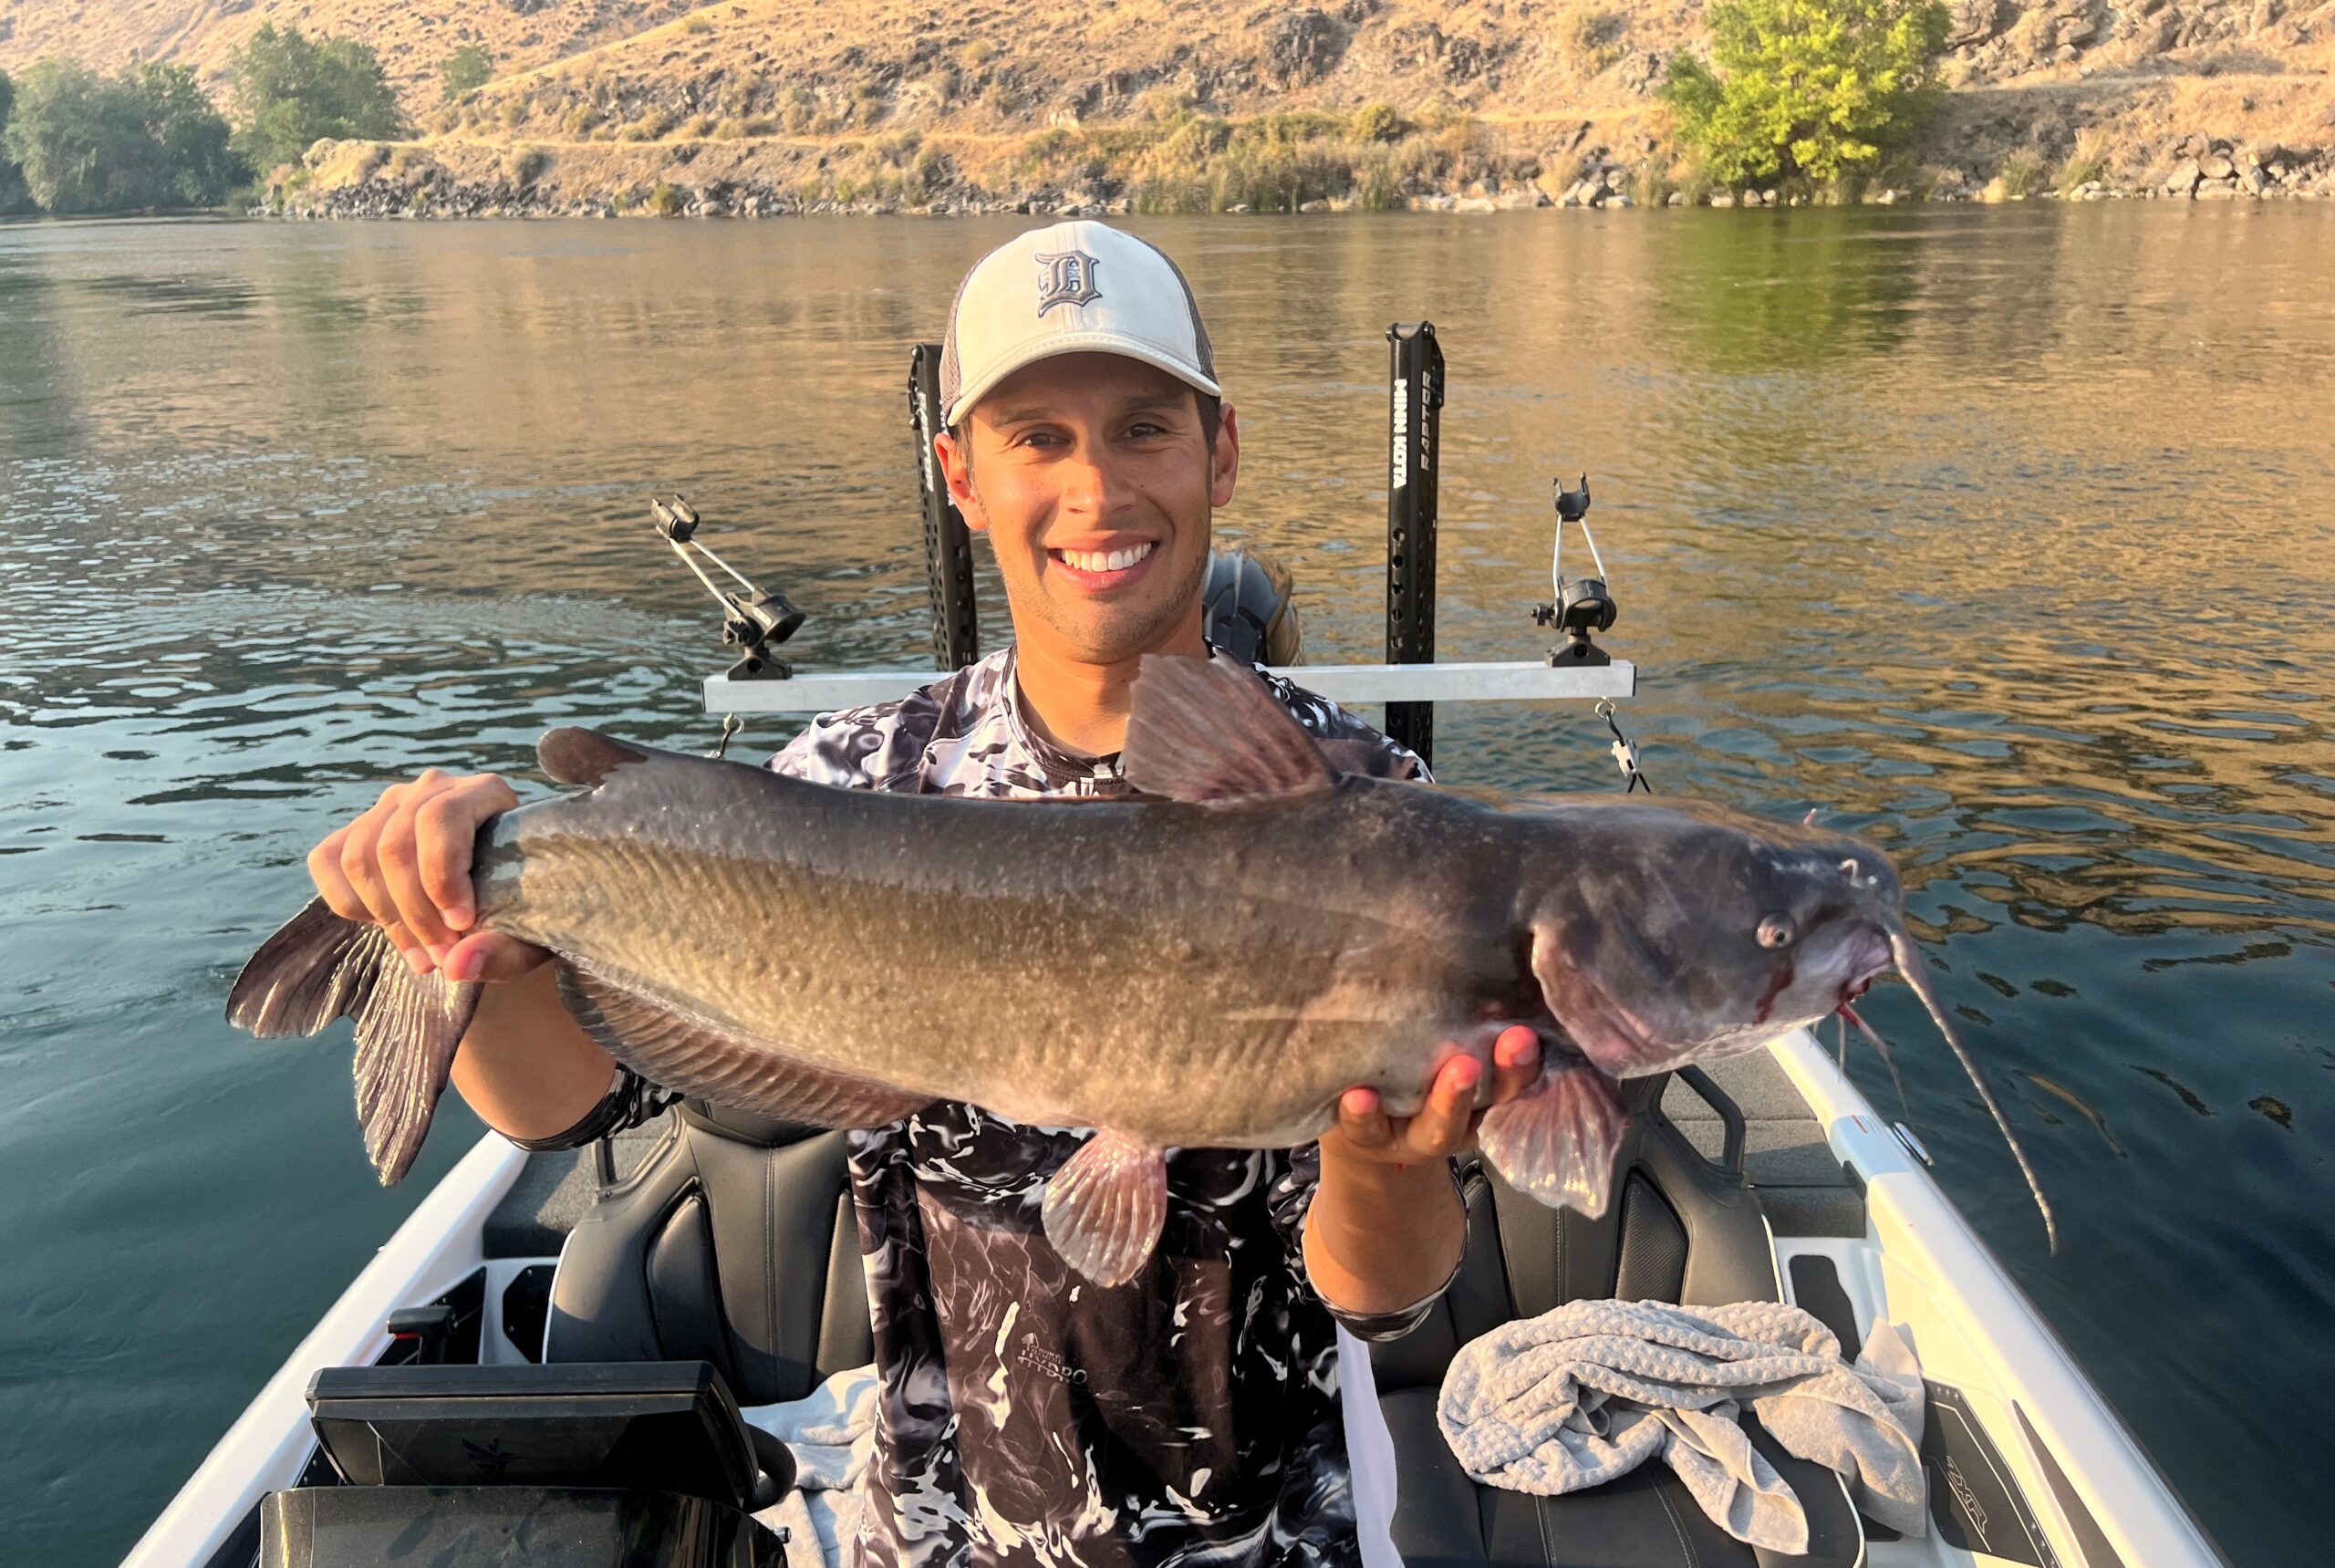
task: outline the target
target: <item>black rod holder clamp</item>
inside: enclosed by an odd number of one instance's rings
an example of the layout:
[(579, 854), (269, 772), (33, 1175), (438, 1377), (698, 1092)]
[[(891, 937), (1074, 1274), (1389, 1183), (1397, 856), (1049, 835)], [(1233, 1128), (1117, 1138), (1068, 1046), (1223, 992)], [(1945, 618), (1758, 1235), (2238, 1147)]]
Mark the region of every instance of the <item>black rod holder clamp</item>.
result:
[[(1545, 660), (1551, 666), (1596, 667), (1611, 665), (1611, 657), (1593, 641), (1593, 634), (1610, 629), (1618, 616), (1617, 607), (1608, 592), (1604, 570), (1586, 520), (1592, 499), (1585, 472), (1575, 490), (1565, 489), (1561, 479), (1551, 480), (1557, 520), (1552, 555), (1552, 582), (1555, 602), (1537, 605), (1532, 613), (1535, 625), (1559, 627), (1564, 639), (1550, 649)], [(1595, 575), (1566, 579), (1562, 568), (1563, 530), (1568, 522), (1579, 524), (1594, 564)]]
[[(789, 679), (793, 672), (790, 665), (772, 651), (772, 645), (786, 642), (804, 620), (804, 613), (781, 592), (763, 592), (695, 536), (701, 518), (683, 495), (677, 493), (669, 500), (651, 497), (652, 523), (681, 560), (723, 607), (723, 639), (725, 645), (742, 648), (743, 655), (726, 674), (732, 680)], [(700, 564), (700, 556), (713, 565), (737, 586), (728, 588), (716, 582)]]

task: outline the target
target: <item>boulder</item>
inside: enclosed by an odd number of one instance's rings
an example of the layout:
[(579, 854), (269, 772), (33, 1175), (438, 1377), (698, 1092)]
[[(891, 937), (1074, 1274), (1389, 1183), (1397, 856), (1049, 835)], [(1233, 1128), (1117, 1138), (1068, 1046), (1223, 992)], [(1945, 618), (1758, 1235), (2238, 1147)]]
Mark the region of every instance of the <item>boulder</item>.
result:
[(2236, 164), (2226, 151), (2217, 151), (2197, 161), (2201, 178), (2209, 181), (2223, 181), (2235, 178), (2236, 171)]

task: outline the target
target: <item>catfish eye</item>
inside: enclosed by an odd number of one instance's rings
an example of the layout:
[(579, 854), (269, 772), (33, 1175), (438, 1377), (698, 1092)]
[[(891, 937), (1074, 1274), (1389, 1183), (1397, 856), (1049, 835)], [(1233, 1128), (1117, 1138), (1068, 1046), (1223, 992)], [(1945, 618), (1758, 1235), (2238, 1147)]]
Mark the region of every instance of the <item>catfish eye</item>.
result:
[(1762, 919), (1757, 930), (1757, 939), (1761, 946), (1770, 949), (1780, 949), (1788, 945), (1794, 940), (1795, 932), (1792, 924), (1785, 916), (1770, 915)]

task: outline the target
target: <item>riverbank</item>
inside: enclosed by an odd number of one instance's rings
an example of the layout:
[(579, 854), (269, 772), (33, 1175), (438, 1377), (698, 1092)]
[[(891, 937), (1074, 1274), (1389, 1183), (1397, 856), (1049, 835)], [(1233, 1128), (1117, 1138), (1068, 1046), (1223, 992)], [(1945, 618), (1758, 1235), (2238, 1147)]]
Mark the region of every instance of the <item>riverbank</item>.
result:
[(2271, 78), (2174, 92), (1967, 94), (1948, 106), (1920, 149), (1859, 178), (1821, 185), (1786, 179), (1731, 189), (1714, 182), (1669, 140), (1658, 109), (1580, 118), (1501, 120), (1447, 112), (1411, 118), (1379, 104), (1350, 115), (1285, 113), (1231, 119), (1192, 113), (1013, 134), (888, 133), (824, 138), (713, 132), (658, 140), (503, 141), (445, 135), (415, 141), (325, 140), (272, 183), (255, 212), (298, 218), (537, 217), (1230, 213), (1416, 210), (1482, 212), (1536, 207), (1713, 206), (2049, 199), (2284, 199), (2335, 196), (2335, 115), (2310, 84)]

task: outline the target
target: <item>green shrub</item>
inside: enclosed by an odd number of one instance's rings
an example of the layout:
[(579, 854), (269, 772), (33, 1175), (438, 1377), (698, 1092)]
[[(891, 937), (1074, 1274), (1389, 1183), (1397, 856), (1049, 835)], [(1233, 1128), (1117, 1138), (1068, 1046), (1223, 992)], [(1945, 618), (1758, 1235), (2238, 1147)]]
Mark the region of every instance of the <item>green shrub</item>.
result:
[(553, 160), (548, 151), (539, 147), (528, 147), (514, 150), (504, 161), (504, 172), (514, 185), (522, 191), (529, 190), (551, 166)]
[(681, 192), (671, 183), (660, 182), (652, 188), (645, 204), (653, 214), (661, 217), (680, 216), (686, 203)]
[(241, 126), (234, 135), (234, 148), (261, 171), (296, 161), (319, 138), (393, 140), (405, 134), (406, 123), (377, 54), (366, 45), (346, 38), (308, 39), (295, 26), (278, 31), (271, 22), (261, 26), (242, 49), (228, 57), (227, 70)]
[(458, 48), (441, 62), (441, 97), (444, 101), (451, 102), (484, 85), (493, 75), (493, 57), (485, 47), (477, 44), (467, 44)]
[(1355, 139), (1365, 142), (1394, 143), (1413, 133), (1414, 127), (1393, 106), (1381, 102), (1374, 102), (1363, 106), (1353, 117), (1352, 130)]
[(818, 109), (816, 99), (807, 88), (798, 85), (789, 88), (783, 102), (781, 118), (785, 130), (790, 133), (799, 135), (809, 130), (816, 119)]
[(1560, 56), (1579, 74), (1584, 77), (1595, 76), (1614, 65), (1624, 53), (1619, 41), (1627, 23), (1621, 14), (1593, 4), (1583, 3), (1572, 5), (1561, 14), (1555, 29)]
[(1819, 182), (1876, 163), (1886, 150), (1911, 142), (1934, 109), (1938, 92), (1935, 67), (1947, 26), (1947, 12), (1939, 0), (1718, 0), (1708, 11), (1712, 63), (1684, 54), (1675, 57), (1663, 94), (1676, 110), (1682, 133), (1704, 154), (1717, 178), (1731, 187), (1795, 172)]
[(2108, 174), (2107, 140), (2104, 133), (2097, 130), (2089, 130), (2080, 134), (2074, 147), (2061, 164), (2054, 179), (2054, 188), (2064, 192), (2091, 182), (2104, 182)]
[(2019, 147), (2006, 157), (1985, 192), (1988, 197), (1995, 200), (2024, 198), (2047, 188), (2048, 167), (2042, 153), (2030, 147)]
[(689, 35), (701, 36), (713, 32), (713, 22), (701, 13), (690, 15), (683, 24), (683, 31)]

